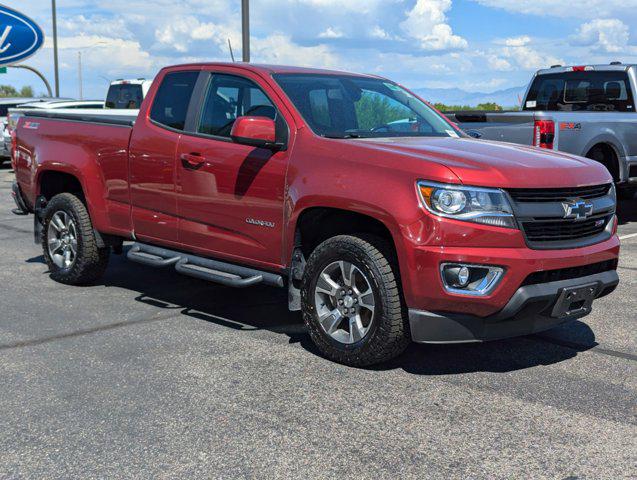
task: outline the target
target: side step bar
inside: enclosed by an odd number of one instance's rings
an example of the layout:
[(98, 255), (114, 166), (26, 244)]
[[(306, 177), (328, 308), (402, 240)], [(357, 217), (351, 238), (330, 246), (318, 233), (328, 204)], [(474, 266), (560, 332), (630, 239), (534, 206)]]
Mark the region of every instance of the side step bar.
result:
[(17, 207), (17, 208), (12, 209), (12, 213), (23, 216), (24, 215), (28, 215), (29, 211), (23, 199), (21, 191), (16, 181), (14, 181), (12, 185), (12, 196)]
[(218, 261), (190, 254), (139, 243), (135, 243), (126, 255), (129, 260), (152, 267), (159, 268), (174, 265), (177, 272), (188, 276), (237, 288), (243, 288), (263, 283), (271, 286), (284, 287), (284, 281), (282, 276), (276, 274)]

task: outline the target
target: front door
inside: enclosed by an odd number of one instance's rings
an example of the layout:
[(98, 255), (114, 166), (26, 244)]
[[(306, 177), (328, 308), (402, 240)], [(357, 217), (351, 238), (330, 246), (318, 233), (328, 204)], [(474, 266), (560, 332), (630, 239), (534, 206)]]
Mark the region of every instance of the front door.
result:
[(246, 261), (259, 266), (278, 268), (281, 263), (285, 179), (288, 157), (288, 150), (276, 151), (237, 144), (230, 139), (230, 131), (237, 116), (265, 116), (275, 120), (280, 134), (287, 144), (287, 123), (266, 92), (254, 80), (241, 76), (211, 72), (201, 109), (192, 132), (182, 135), (177, 149), (178, 169), (178, 210), (180, 218), (179, 240), (185, 247), (202, 253), (239, 261)]

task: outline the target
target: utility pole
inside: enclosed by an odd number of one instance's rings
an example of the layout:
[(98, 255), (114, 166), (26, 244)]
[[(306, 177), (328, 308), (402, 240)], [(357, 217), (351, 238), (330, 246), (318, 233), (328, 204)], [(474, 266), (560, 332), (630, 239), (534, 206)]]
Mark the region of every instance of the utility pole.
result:
[(53, 38), (54, 64), (55, 93), (55, 97), (59, 97), (59, 80), (58, 57), (58, 49), (57, 26), (56, 0), (52, 0), (52, 16)]
[(79, 92), (79, 100), (83, 100), (83, 88), (82, 67), (82, 52), (78, 50), (78, 70)]
[(249, 12), (249, 0), (242, 0), (242, 38), (243, 62), (250, 63), (250, 35)]

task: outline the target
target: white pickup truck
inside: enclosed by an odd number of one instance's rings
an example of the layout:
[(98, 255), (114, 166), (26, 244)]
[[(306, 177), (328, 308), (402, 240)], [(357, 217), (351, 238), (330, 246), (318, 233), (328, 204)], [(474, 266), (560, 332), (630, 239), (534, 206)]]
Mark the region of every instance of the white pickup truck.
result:
[(637, 95), (637, 65), (625, 65), (617, 62), (606, 65), (572, 66), (568, 67), (557, 66), (538, 71), (530, 84), (520, 112), (450, 112), (446, 115), (472, 137), (521, 144), (562, 151), (594, 159), (605, 165), (615, 180), (619, 195), (624, 198), (632, 198), (637, 188), (637, 110), (635, 106)]

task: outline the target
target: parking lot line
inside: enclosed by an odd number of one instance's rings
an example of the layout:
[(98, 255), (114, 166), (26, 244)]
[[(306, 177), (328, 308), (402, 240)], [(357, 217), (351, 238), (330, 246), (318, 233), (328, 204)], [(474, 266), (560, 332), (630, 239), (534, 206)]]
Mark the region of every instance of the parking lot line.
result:
[(632, 233), (634, 234), (630, 234), (622, 236), (619, 237), (620, 240), (625, 240), (631, 238), (637, 237), (637, 233)]

